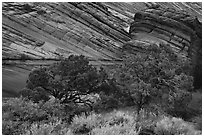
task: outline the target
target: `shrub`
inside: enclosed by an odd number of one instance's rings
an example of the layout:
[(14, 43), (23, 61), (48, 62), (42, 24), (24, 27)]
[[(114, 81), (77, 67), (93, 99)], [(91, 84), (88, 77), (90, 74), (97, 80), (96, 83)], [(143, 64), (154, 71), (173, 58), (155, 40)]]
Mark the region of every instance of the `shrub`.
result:
[(164, 117), (164, 118), (160, 120), (162, 121), (157, 122), (155, 129), (155, 133), (159, 135), (182, 135), (180, 134), (187, 135), (194, 135), (201, 134), (201, 131), (196, 131), (194, 128), (194, 126), (189, 124), (182, 120), (183, 119), (172, 117), (174, 118)]
[(118, 125), (113, 125), (111, 126), (107, 124), (107, 125), (100, 127), (94, 128), (91, 132), (92, 135), (138, 135), (137, 129), (136, 131), (135, 128), (130, 125), (125, 124), (125, 125), (120, 124)]
[(84, 114), (83, 114), (79, 116), (75, 116), (73, 119), (72, 123), (70, 127), (72, 132), (75, 134), (89, 134), (90, 131), (99, 124), (100, 120), (99, 121), (100, 115), (98, 115), (94, 113), (93, 113), (87, 116)]
[(24, 98), (31, 99), (32, 98), (33, 90), (32, 90), (28, 88), (23, 88), (23, 89), (19, 91), (19, 95), (23, 97)]
[(47, 115), (46, 112), (41, 110), (38, 104), (31, 102), (33, 101), (28, 101), (24, 99), (20, 98), (14, 98), (9, 100), (5, 103), (4, 104), (2, 108), (3, 116), (1, 117), (5, 120), (20, 121), (27, 121), (31, 122), (45, 120), (47, 119)]
[(46, 102), (41, 105), (42, 104), (39, 104), (40, 106), (41, 111), (47, 112), (46, 113), (49, 120), (47, 121), (52, 121), (53, 118), (60, 118), (62, 120), (67, 122), (68, 124), (70, 121), (69, 122), (70, 116), (71, 113), (70, 112), (65, 110), (65, 105), (60, 103), (61, 102), (57, 99), (53, 98)]
[(27, 129), (26, 130), (25, 134), (28, 135), (70, 135), (72, 134), (69, 128), (66, 126), (67, 124), (62, 122), (62, 120), (58, 120), (60, 119), (57, 120), (53, 122), (46, 123), (42, 122), (38, 123), (34, 123)]
[(110, 95), (110, 96), (104, 94), (100, 94), (100, 98), (93, 104), (93, 109), (94, 111), (100, 113), (98, 112), (102, 112), (106, 111), (104, 112), (112, 111), (114, 109), (118, 108), (120, 104), (119, 105), (119, 101), (115, 97)]
[(8, 100), (3, 104), (2, 109), (2, 117), (3, 125), (4, 131), (3, 129), (3, 134), (24, 134), (26, 128), (30, 126), (32, 123), (43, 122), (51, 122), (55, 121), (56, 118), (59, 118), (63, 120), (63, 122), (68, 123), (70, 119), (69, 116), (70, 118), (69, 112), (65, 112), (64, 105), (62, 104), (57, 100), (56, 99), (50, 100), (44, 103), (42, 102), (37, 103), (33, 103), (32, 101), (21, 98), (14, 98)]
[(193, 116), (193, 112), (191, 112), (191, 111), (188, 107), (188, 105), (191, 99), (191, 93), (189, 92), (187, 92), (183, 90), (176, 90), (174, 93), (170, 94), (165, 105), (165, 111), (169, 114), (175, 117), (181, 117), (186, 120), (187, 119), (188, 119)]
[(47, 118), (45, 113), (39, 110), (39, 109), (38, 105), (30, 101), (26, 101), (25, 99), (19, 98), (13, 98), (8, 100), (3, 104), (2, 109), (2, 118), (3, 134), (24, 134), (26, 127), (30, 126), (30, 122), (31, 123), (34, 121), (44, 120)]
[(148, 135), (155, 134), (154, 131), (155, 126), (158, 120), (162, 117), (163, 117), (163, 114), (159, 113), (161, 114), (157, 115), (153, 112), (145, 110), (147, 109), (144, 109), (140, 110), (138, 114), (136, 116), (136, 125), (135, 125), (138, 130), (140, 127), (140, 131), (139, 134), (144, 135)]
[(19, 93), (21, 97), (22, 96), (24, 98), (31, 100), (35, 103), (38, 103), (39, 101), (43, 101), (45, 102), (49, 100), (50, 98), (48, 93), (41, 87), (37, 87), (32, 90), (27, 88), (22, 89)]
[(71, 131), (75, 134), (117, 134), (136, 134), (137, 129), (136, 131), (134, 124), (135, 126), (135, 121), (134, 116), (130, 115), (120, 111), (114, 111), (110, 113), (99, 114), (91, 113), (91, 114), (87, 116), (84, 114), (83, 114), (79, 116), (75, 116), (71, 125), (70, 126)]
[(30, 127), (30, 123), (28, 122), (23, 122), (8, 120), (4, 120), (4, 118), (1, 119), (3, 119), (2, 122), (2, 134), (5, 135), (18, 135), (25, 134), (25, 132), (26, 128)]
[(112, 112), (107, 114), (103, 119), (102, 123), (100, 124), (105, 125), (107, 124), (112, 125), (126, 124), (130, 124), (134, 125), (135, 119), (134, 115), (126, 114), (126, 113), (119, 110), (118, 111), (116, 110)]
[(121, 111), (113, 111), (113, 112), (106, 114), (103, 115), (101, 120), (100, 122), (100, 126), (95, 127), (91, 132), (91, 134), (96, 135), (136, 135), (138, 134), (138, 130), (135, 127), (135, 119), (134, 115), (131, 115)]
[(101, 115), (100, 124), (100, 126), (98, 126), (93, 129), (92, 128), (91, 134), (124, 134), (128, 135), (141, 134), (155, 134), (154, 132), (154, 128), (157, 122), (162, 116), (163, 115), (155, 115), (154, 113), (144, 110), (144, 109), (137, 113), (132, 106), (127, 112), (122, 110), (115, 110), (111, 112), (107, 113)]
[(35, 102), (36, 103), (38, 103), (40, 101), (44, 101), (45, 102), (49, 100), (50, 99), (49, 95), (46, 91), (46, 90), (41, 87), (37, 87), (32, 90), (35, 92), (33, 92), (31, 100)]
[(89, 115), (91, 112), (91, 110), (89, 106), (77, 104), (75, 103), (70, 103), (68, 104), (64, 104), (65, 108), (64, 106), (64, 110), (67, 114), (68, 112), (69, 118), (68, 120), (67, 120), (69, 124), (74, 120), (72, 119), (76, 116), (79, 116), (83, 114), (85, 115)]

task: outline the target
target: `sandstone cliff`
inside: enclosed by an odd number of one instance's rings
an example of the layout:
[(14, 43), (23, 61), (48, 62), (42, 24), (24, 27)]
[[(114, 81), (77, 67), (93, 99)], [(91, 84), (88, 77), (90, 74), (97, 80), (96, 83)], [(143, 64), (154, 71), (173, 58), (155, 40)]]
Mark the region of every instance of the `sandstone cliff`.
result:
[[(202, 39), (201, 23), (202, 3), (145, 3), (141, 2), (129, 3), (82, 3), (78, 2), (72, 3), (34, 3), (18, 2), (12, 3), (4, 2), (2, 5), (2, 47), (3, 69), (3, 96), (6, 96), (21, 89), (25, 84), (26, 79), (29, 72), (33, 67), (41, 65), (48, 65), (58, 60), (63, 57), (66, 57), (72, 54), (82, 54), (90, 58), (93, 64), (97, 65), (101, 64), (108, 65), (120, 61), (121, 52), (125, 49), (128, 51), (138, 50), (138, 46), (145, 46), (149, 43), (157, 43), (161, 42), (168, 43), (177, 52), (182, 52), (185, 56), (189, 55), (195, 60), (201, 60), (200, 57), (202, 55), (200, 43)], [(201, 63), (199, 61), (195, 65)]]
[(199, 89), (202, 85), (202, 24), (199, 20), (198, 17), (190, 14), (184, 10), (179, 11), (175, 9), (169, 8), (165, 8), (160, 5), (153, 5), (146, 9), (140, 11), (135, 14), (133, 23), (131, 23), (130, 30), (129, 32), (131, 36), (131, 41), (127, 42), (123, 47), (125, 50), (134, 51), (134, 50), (139, 51), (145, 47), (144, 45), (147, 45), (151, 43), (155, 43), (159, 46), (159, 43), (164, 43), (169, 45), (176, 53), (181, 54), (190, 58), (193, 66), (192, 74), (194, 77), (194, 87)]

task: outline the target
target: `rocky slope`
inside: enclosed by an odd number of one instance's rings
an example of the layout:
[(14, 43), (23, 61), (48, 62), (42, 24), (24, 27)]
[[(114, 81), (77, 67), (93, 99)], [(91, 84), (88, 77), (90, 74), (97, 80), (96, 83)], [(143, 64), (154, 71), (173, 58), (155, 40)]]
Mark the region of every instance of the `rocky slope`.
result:
[[(201, 52), (196, 56), (201, 47), (200, 43), (202, 36), (201, 22), (202, 12), (201, 3), (145, 3), (141, 2), (129, 3), (81, 3), (79, 2), (73, 3), (10, 3), (4, 2), (2, 5), (2, 34), (3, 82), (3, 96), (9, 96), (24, 87), (27, 76), (29, 72), (33, 67), (41, 65), (48, 65), (58, 60), (63, 57), (66, 57), (72, 54), (82, 54), (88, 57), (96, 65), (102, 64), (107, 65), (114, 63), (119, 62), (121, 54), (124, 50), (129, 51), (138, 50), (138, 46), (145, 45), (149, 43), (157, 43), (161, 42), (168, 43), (176, 51), (182, 52), (185, 55), (192, 55), (196, 61), (202, 54)], [(190, 47), (199, 47), (197, 48), (188, 48)]]

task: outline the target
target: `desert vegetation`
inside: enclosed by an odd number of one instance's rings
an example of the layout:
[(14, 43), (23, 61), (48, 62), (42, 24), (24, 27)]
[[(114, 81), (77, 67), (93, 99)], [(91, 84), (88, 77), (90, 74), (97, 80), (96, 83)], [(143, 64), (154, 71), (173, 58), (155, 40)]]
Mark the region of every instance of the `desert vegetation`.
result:
[(166, 44), (160, 44), (160, 46), (152, 45), (148, 47), (147, 53), (140, 53), (124, 55), (122, 63), (108, 68), (97, 68), (90, 64), (88, 60), (85, 56), (72, 55), (65, 59), (48, 67), (42, 67), (33, 69), (29, 74), (26, 87), (19, 92), (19, 97), (15, 98), (11, 98), (3, 101), (2, 112), (2, 132), (6, 135), (71, 135), (140, 135), (146, 134), (151, 135), (194, 135), (201, 134), (202, 127), (201, 100), (197, 102), (196, 106), (201, 106), (196, 108), (191, 106), (195, 105), (192, 96), (196, 91), (193, 86), (193, 79), (191, 71), (191, 65), (188, 58), (175, 53)]

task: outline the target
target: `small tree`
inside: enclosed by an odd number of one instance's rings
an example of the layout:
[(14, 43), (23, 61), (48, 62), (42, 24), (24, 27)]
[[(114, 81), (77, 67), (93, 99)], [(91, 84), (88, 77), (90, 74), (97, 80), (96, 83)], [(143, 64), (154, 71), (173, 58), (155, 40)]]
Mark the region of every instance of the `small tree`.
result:
[(86, 104), (90, 106), (91, 106), (92, 102), (87, 96), (88, 95), (94, 94), (106, 90), (106, 89), (101, 87), (108, 86), (108, 82), (107, 75), (103, 69), (101, 69), (98, 71), (95, 67), (90, 64), (87, 58), (83, 56), (78, 56), (72, 55), (68, 57), (70, 58), (64, 59), (58, 63), (56, 63), (51, 66), (47, 68), (41, 68), (33, 70), (29, 75), (29, 77), (27, 83), (27, 87), (30, 89), (35, 89), (36, 87), (40, 87), (44, 89), (51, 95), (61, 100), (61, 103), (70, 103), (70, 102)]
[[(129, 99), (130, 103), (134, 103), (138, 109), (138, 113), (143, 108), (151, 103), (157, 103), (161, 104), (164, 102), (163, 97), (165, 94), (169, 98), (173, 97), (173, 100), (167, 99), (168, 102), (165, 104), (169, 104), (172, 100), (174, 102), (172, 105), (176, 103), (175, 98), (177, 101), (177, 103), (180, 102), (181, 107), (187, 107), (184, 104), (188, 103), (189, 99), (185, 96), (179, 96), (181, 90), (187, 94), (194, 89), (192, 85), (193, 81), (191, 76), (189, 76), (189, 62), (187, 58), (178, 55), (173, 52), (167, 45), (161, 44), (159, 48), (158, 46), (152, 45), (147, 49), (147, 53), (138, 53), (135, 55), (126, 55), (122, 64), (117, 66), (114, 72), (114, 76), (121, 90), (130, 97)], [(176, 106), (170, 106), (174, 108)], [(170, 96), (173, 94), (174, 96)]]

